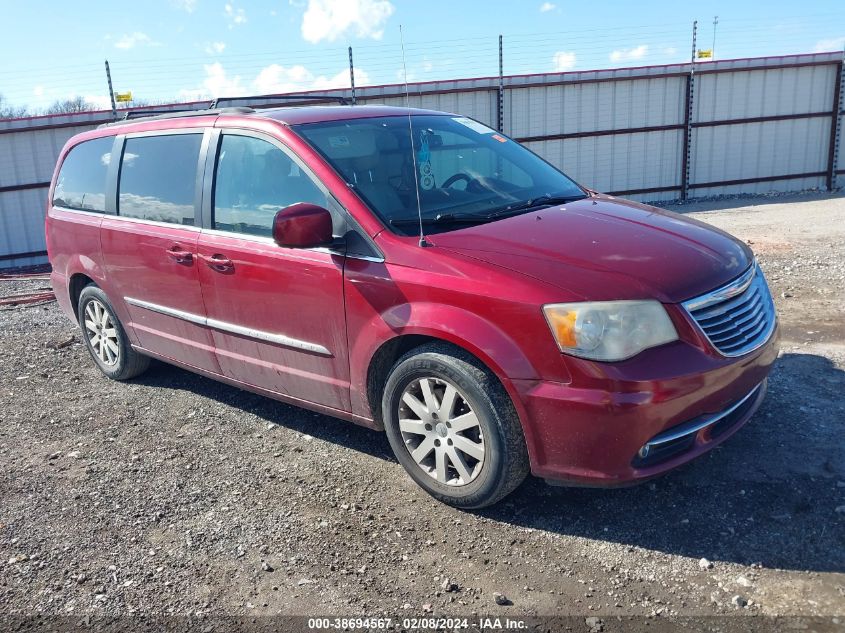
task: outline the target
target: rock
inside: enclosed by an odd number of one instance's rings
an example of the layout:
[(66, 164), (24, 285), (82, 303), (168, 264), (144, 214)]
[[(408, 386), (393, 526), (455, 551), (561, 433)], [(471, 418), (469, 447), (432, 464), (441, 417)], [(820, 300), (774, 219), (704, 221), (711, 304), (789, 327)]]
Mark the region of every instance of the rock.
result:
[(598, 633), (603, 631), (603, 622), (600, 618), (592, 616), (594, 617), (588, 617), (585, 619), (585, 623), (590, 629), (590, 633)]
[(424, 612), (428, 613), (432, 611), (432, 606), (430, 603), (426, 603), (422, 605), (423, 612)]
[(457, 592), (459, 589), (459, 585), (448, 578), (445, 578), (441, 584), (442, 590), (446, 592)]
[(494, 593), (494, 600), (497, 605), (501, 606), (505, 606), (512, 605), (512, 601), (507, 598), (504, 594), (498, 593)]
[(740, 576), (736, 578), (736, 583), (741, 586), (746, 588), (751, 586), (753, 584), (752, 583), (749, 579), (744, 576)]
[(66, 455), (70, 458), (77, 459), (80, 457), (81, 453), (79, 450), (75, 450), (70, 452)]
[(311, 584), (315, 581), (312, 580), (303, 578), (298, 581), (297, 585), (301, 587), (306, 585)]
[(705, 558), (701, 558), (699, 561), (699, 565), (700, 569), (705, 570), (710, 569), (714, 566), (712, 562)]
[(274, 568), (268, 563), (266, 561), (262, 561), (261, 565), (261, 569), (266, 572), (273, 572)]
[(731, 599), (731, 603), (738, 608), (742, 608), (746, 607), (748, 603), (746, 599), (742, 596), (738, 595), (734, 595)]

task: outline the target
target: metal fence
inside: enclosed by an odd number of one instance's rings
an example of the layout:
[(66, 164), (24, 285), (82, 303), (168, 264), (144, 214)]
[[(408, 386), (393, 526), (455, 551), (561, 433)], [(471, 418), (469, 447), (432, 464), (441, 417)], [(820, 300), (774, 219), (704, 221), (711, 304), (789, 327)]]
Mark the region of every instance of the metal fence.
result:
[[(449, 111), (475, 118), (517, 139), (587, 187), (648, 202), (722, 195), (839, 188), (845, 179), (845, 157), (839, 148), (845, 117), (843, 110), (843, 56), (840, 52), (632, 68), (463, 79), (409, 84), (410, 106)], [(111, 111), (0, 120), (0, 266), (19, 266), (45, 262), (43, 226), (47, 189), (59, 150), (70, 136), (111, 120)], [(406, 104), (403, 84), (356, 88), (356, 103)], [(352, 89), (323, 91), (352, 97)], [(194, 102), (188, 106), (201, 110), (209, 102)]]

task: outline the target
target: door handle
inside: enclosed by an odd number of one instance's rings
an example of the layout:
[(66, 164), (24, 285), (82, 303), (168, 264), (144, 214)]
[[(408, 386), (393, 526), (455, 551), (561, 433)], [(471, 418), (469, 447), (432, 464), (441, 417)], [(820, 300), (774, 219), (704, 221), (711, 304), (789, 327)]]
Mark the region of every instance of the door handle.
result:
[(193, 253), (182, 249), (182, 247), (177, 244), (166, 251), (168, 256), (176, 262), (176, 263), (189, 265), (193, 263)]
[(218, 272), (225, 273), (234, 272), (234, 263), (229, 258), (222, 254), (217, 253), (212, 255), (203, 257), (209, 267)]

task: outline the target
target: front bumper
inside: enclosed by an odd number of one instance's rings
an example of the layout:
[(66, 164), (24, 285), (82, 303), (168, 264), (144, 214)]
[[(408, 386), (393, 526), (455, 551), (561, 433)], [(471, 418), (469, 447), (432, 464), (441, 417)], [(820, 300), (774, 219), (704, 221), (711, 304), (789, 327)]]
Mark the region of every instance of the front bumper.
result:
[(679, 342), (651, 350), (625, 362), (608, 367), (604, 376), (589, 376), (590, 367), (584, 363), (577, 373), (583, 377), (567, 384), (547, 381), (516, 381), (526, 416), (523, 424), (534, 475), (570, 485), (615, 486), (631, 484), (657, 476), (696, 458), (728, 438), (749, 420), (762, 402), (766, 388), (766, 379), (778, 353), (779, 336), (776, 329), (767, 342), (751, 354), (737, 359), (728, 359), (704, 353), (699, 348)]

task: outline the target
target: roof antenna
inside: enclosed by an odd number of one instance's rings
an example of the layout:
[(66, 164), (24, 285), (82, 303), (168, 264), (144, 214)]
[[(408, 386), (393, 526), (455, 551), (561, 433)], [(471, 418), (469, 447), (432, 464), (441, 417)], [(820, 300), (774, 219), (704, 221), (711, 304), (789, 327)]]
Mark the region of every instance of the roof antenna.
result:
[(411, 144), (415, 189), (419, 223), (419, 247), (431, 246), (426, 240), (424, 233), (421, 207), (420, 192), (418, 178), (418, 172), (416, 160), (416, 152), (414, 142), (414, 138), (410, 108), (409, 91), (408, 86), (403, 33), (402, 24), (399, 25), (403, 68), (406, 103), (406, 108), (408, 108), (408, 119), (409, 133)]

